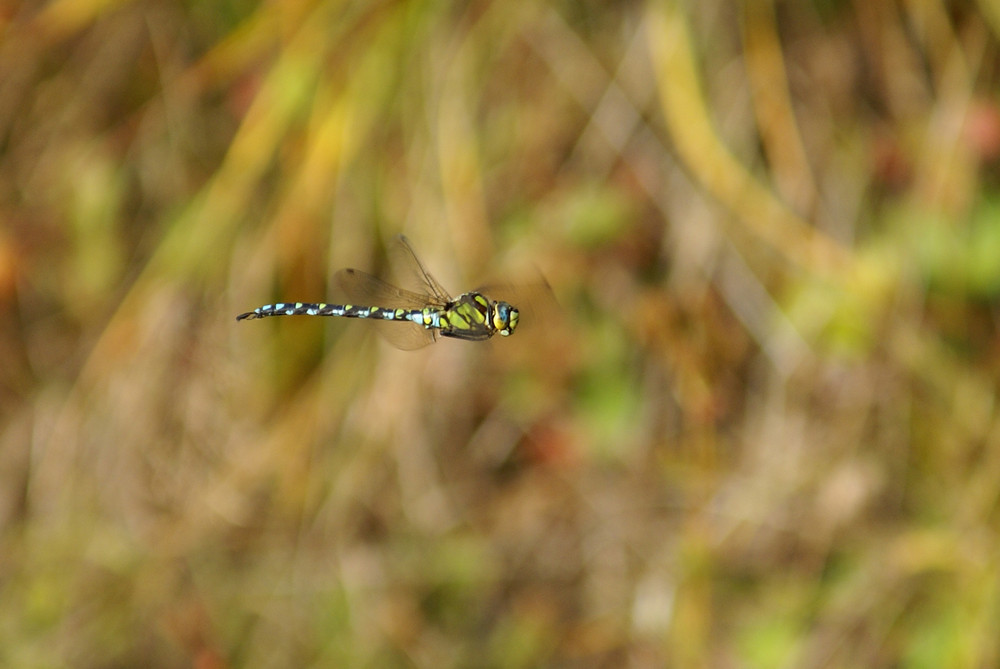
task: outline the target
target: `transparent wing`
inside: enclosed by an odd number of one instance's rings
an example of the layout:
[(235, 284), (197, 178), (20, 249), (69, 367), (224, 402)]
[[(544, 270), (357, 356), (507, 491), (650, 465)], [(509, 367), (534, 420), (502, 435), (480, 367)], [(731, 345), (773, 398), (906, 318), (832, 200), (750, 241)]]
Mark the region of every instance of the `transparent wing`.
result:
[(349, 300), (355, 305), (370, 306), (378, 306), (385, 309), (422, 309), (428, 306), (437, 306), (434, 299), (393, 285), (372, 275), (356, 269), (345, 269), (337, 272), (335, 276), (338, 285)]
[(391, 321), (375, 320), (375, 330), (391, 345), (402, 350), (415, 350), (426, 346), (434, 342), (439, 335), (438, 330), (428, 329), (411, 322), (401, 321)]
[(515, 337), (522, 340), (529, 336), (539, 336), (539, 329), (543, 327), (547, 330), (562, 327), (562, 311), (549, 284), (539, 272), (530, 283), (511, 284), (507, 283), (494, 283), (475, 289), (490, 300), (504, 301), (517, 308), (519, 313), (519, 321)]
[(403, 235), (397, 235), (392, 250), (393, 260), (398, 271), (407, 273), (414, 278), (421, 289), (425, 289), (431, 298), (430, 303), (442, 306), (453, 300), (444, 288), (427, 270), (414, 251), (408, 239)]
[[(422, 309), (429, 306), (428, 297), (400, 288), (364, 272), (353, 269), (345, 269), (337, 272), (335, 277), (341, 291), (354, 305), (375, 306), (388, 310), (401, 309)], [(376, 329), (382, 337), (395, 347), (404, 350), (414, 350), (425, 346), (435, 341), (438, 335), (436, 330), (428, 329), (409, 321), (398, 321), (373, 318)]]

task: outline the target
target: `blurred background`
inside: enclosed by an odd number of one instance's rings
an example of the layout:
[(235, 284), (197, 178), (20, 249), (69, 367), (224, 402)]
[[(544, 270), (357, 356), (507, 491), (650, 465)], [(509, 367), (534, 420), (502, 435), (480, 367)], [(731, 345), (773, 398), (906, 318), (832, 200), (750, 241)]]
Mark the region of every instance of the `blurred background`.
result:
[[(471, 2), (196, 2), (58, 0), (0, 5), (0, 665), (7, 667), (998, 667), (1000, 659), (1000, 419), (998, 408), (1000, 257), (1000, 10), (993, 2)], [(363, 320), (293, 318), (235, 323), (236, 314), (273, 301), (330, 299), (339, 267), (389, 275), (392, 237), (404, 232), (435, 276), (455, 294), (483, 285), (527, 286), (522, 327), (512, 338), (480, 344), (446, 340), (417, 351), (394, 350)]]

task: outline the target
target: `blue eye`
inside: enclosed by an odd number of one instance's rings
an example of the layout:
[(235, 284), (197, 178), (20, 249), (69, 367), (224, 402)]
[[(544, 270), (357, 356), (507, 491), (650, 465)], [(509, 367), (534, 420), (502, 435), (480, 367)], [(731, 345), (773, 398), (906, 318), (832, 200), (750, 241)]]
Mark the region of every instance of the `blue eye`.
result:
[(509, 311), (508, 307), (505, 303), (501, 303), (497, 305), (497, 309), (498, 315), (501, 320), (505, 322), (509, 320)]

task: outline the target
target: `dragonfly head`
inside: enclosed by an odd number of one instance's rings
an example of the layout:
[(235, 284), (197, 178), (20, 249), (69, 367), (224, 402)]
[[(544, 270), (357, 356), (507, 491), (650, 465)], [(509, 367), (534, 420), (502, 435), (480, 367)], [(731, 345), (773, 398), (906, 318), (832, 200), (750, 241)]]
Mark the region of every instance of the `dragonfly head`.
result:
[(493, 304), (492, 316), (493, 326), (500, 335), (505, 336), (509, 336), (516, 328), (518, 323), (519, 315), (518, 309), (503, 301), (498, 301)]

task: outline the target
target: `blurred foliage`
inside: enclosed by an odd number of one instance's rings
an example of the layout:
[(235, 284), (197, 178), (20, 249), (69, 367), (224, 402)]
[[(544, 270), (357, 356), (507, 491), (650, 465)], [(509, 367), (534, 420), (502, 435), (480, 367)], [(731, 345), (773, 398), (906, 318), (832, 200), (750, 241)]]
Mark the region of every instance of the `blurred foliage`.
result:
[[(1000, 291), (1000, 12), (989, 2), (428, 3), (61, 1), (6, 3), (0, 22), (0, 667), (151, 667), (996, 667), (1000, 660), (1000, 433), (996, 299)], [(387, 348), (364, 322), (301, 318), (236, 324), (235, 314), (275, 300), (326, 300), (341, 266), (389, 273), (387, 249), (394, 234), (405, 231), (439, 279), (456, 293), (484, 284), (520, 297), (523, 326), (511, 339), (476, 345), (447, 340), (413, 353)]]

